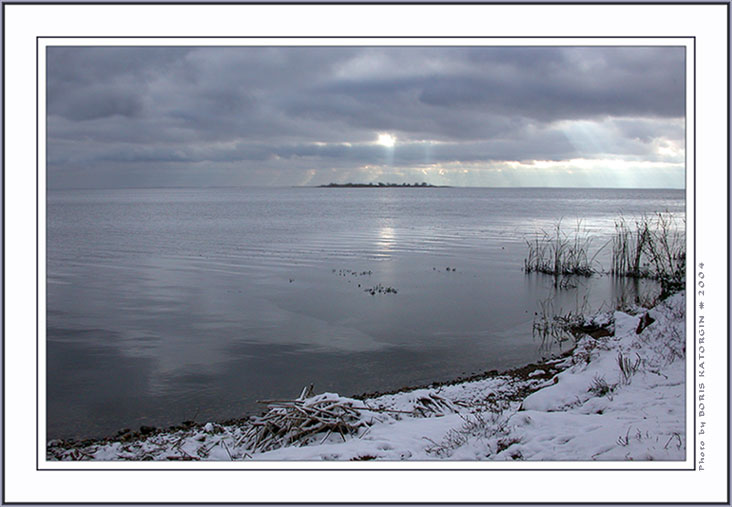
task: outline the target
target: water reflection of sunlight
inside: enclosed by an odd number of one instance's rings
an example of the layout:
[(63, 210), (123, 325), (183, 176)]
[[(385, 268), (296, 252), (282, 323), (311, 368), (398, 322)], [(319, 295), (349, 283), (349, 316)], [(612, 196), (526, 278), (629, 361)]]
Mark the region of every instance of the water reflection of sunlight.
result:
[(378, 229), (377, 234), (376, 248), (380, 254), (387, 255), (393, 251), (396, 241), (396, 236), (394, 228), (390, 226), (383, 226)]

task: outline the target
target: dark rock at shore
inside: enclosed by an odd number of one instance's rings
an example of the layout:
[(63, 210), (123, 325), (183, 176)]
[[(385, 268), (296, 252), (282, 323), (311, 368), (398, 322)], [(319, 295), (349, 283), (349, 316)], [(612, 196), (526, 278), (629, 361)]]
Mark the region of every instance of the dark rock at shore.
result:
[(640, 334), (645, 328), (652, 324), (656, 320), (651, 317), (650, 316), (648, 312), (646, 312), (640, 319), (638, 325), (636, 329), (636, 334)]
[(610, 324), (603, 325), (591, 324), (589, 325), (573, 326), (569, 329), (576, 337), (582, 334), (586, 334), (590, 336), (595, 339), (608, 336), (612, 336), (614, 334), (609, 330)]

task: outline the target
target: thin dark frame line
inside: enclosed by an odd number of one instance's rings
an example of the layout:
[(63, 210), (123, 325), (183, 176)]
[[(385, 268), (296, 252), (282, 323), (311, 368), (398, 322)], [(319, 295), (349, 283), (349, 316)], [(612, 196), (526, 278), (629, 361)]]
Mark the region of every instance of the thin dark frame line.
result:
[[(36, 277), (35, 281), (36, 303), (36, 333), (38, 337), (40, 332), (39, 325), (39, 285), (40, 281), (39, 272), (39, 258), (40, 254), (39, 241), (40, 227), (39, 204), (39, 160), (40, 155), (39, 150), (40, 145), (39, 128), (39, 113), (38, 109), (39, 103), (39, 40), (37, 37), (36, 42), (36, 128), (36, 196)], [(36, 406), (36, 461), (38, 461), (40, 452), (39, 435), (40, 424), (39, 415), (39, 397), (40, 375), (39, 350), (39, 341), (37, 341), (36, 348), (36, 397), (37, 401)], [(44, 138), (44, 143), (47, 139), (47, 134)]]
[[(540, 503), (512, 502), (489, 503), (483, 502), (457, 502), (453, 503), (443, 502), (388, 502), (388, 505), (436, 505), (515, 505), (519, 506), (548, 505), (577, 505), (586, 506), (587, 502), (572, 501), (574, 502), (544, 502)], [(151, 505), (263, 505), (261, 502), (150, 502)], [(342, 506), (345, 502), (297, 502), (279, 503), (271, 502), (264, 505), (312, 505), (316, 506), (325, 505)], [(632, 505), (683, 505), (688, 506), (689, 502), (639, 502)], [(47, 502), (42, 505), (100, 505), (96, 502)], [(349, 502), (345, 505), (384, 505), (384, 502)], [(697, 502), (692, 505), (726, 505), (722, 502)], [(102, 505), (131, 505), (136, 503), (130, 502), (106, 502)], [(623, 505), (616, 502), (592, 502), (592, 505)], [(37, 503), (27, 502), (13, 502), (8, 505), (38, 505)]]
[[(645, 38), (654, 39), (668, 39), (695, 38), (696, 36), (687, 35), (683, 36), (649, 36), (645, 35), (633, 36), (600, 36), (596, 35), (580, 36), (487, 36), (483, 35), (447, 36), (405, 36), (401, 35), (389, 36), (356, 35), (300, 36), (285, 35), (281, 36), (275, 35), (251, 36), (234, 35), (228, 36), (147, 36), (143, 35), (135, 36), (112, 36), (108, 35), (98, 36), (66, 36), (40, 35), (36, 38), (73, 39), (346, 39), (350, 38), (365, 39), (561, 39), (641, 39)], [(570, 45), (543, 45), (540, 47), (567, 47)], [(594, 45), (590, 47), (617, 47), (620, 45)], [(475, 47), (475, 45), (466, 45), (465, 47)], [(227, 47), (225, 46), (211, 46), (215, 47)], [(155, 47), (167, 47), (161, 45)], [(169, 46), (173, 47), (184, 47), (182, 46)]]
[[(487, 472), (506, 471), (510, 472), (523, 471), (576, 471), (591, 472), (600, 471), (604, 472), (651, 471), (696, 471), (696, 462), (693, 468), (653, 469), (601, 468), (595, 469), (579, 468), (535, 469), (531, 468), (523, 469), (479, 469), (473, 468), (463, 469), (459, 468), (439, 469), (435, 468), (425, 469), (399, 468), (394, 469), (388, 468), (344, 468), (332, 469), (320, 468), (316, 469), (286, 468), (264, 468), (228, 469), (206, 468), (202, 469), (190, 468), (181, 469), (175, 468), (132, 468), (118, 469), (92, 468), (56, 469), (40, 468), (39, 458), (40, 454), (39, 441), (39, 416), (38, 409), (40, 400), (38, 395), (39, 381), (39, 365), (38, 360), (40, 337), (38, 326), (38, 284), (36, 290), (37, 307), (36, 312), (36, 325), (37, 329), (36, 352), (37, 359), (36, 372), (36, 448), (36, 470), (49, 472), (64, 471), (201, 471), (233, 471), (237, 472), (246, 471), (342, 471), (346, 472), (357, 471), (434, 471)], [(38, 176), (39, 150), (38, 140), (38, 120), (39, 116), (38, 105), (38, 47), (41, 38), (56, 38), (52, 36), (36, 36), (37, 51), (36, 60), (36, 122), (37, 142), (36, 146), (37, 172)], [(38, 203), (39, 187), (38, 178), (36, 176), (36, 205), (37, 209), (36, 224), (36, 253), (37, 259), (39, 254), (38, 235), (39, 218), (38, 213)], [(517, 38), (513, 36), (501, 37), (472, 37), (450, 36), (450, 38), (478, 38), (489, 39)], [(694, 52), (696, 47), (696, 36), (675, 37), (668, 36), (664, 38), (687, 38), (692, 40), (694, 44)], [(694, 170), (694, 205), (696, 208), (696, 164)], [(200, 37), (186, 37), (181, 36), (177, 38), (189, 38), (193, 39), (204, 38), (208, 39), (217, 38), (227, 38), (210, 36)], [(121, 37), (106, 37), (109, 38), (141, 38), (137, 36), (123, 36)], [(694, 83), (696, 83), (696, 58), (693, 71), (694, 77)], [(696, 108), (696, 86), (694, 86), (694, 103)], [(552, 36), (541, 36), (536, 38), (563, 38)], [(38, 259), (36, 265), (36, 278), (38, 282)], [(412, 37), (403, 36), (399, 38), (428, 38), (432, 37)], [(357, 36), (341, 37), (342, 38), (363, 38)], [(694, 425), (696, 428), (696, 414), (694, 410)], [(614, 38), (612, 37), (594, 36), (594, 38)], [(260, 37), (233, 37), (236, 38), (261, 38)], [(288, 36), (287, 38), (301, 38), (296, 36)], [(656, 38), (652, 36), (645, 36), (641, 38)], [(695, 444), (696, 446), (696, 431), (694, 431)], [(320, 37), (314, 36), (302, 38), (318, 38)], [(389, 38), (372, 36), (371, 38)], [(694, 118), (696, 118), (696, 110), (694, 110)], [(155, 38), (168, 38), (159, 36)], [(696, 223), (696, 213), (694, 218)], [(696, 253), (696, 243), (694, 247)]]
[[(694, 420), (693, 429), (694, 446), (692, 451), (693, 457), (694, 468), (696, 471), (697, 465), (697, 437), (696, 433), (697, 423), (697, 417), (695, 401), (697, 396), (696, 375), (696, 326), (697, 315), (696, 298), (696, 292), (692, 290), (693, 294), (693, 319), (692, 348), (694, 351), (692, 376), (693, 380), (693, 397), (690, 403)], [(696, 41), (694, 41), (693, 53), (694, 57), (693, 89), (694, 119), (694, 127), (692, 143), (693, 147), (694, 173), (693, 172), (694, 200), (693, 204), (694, 214), (694, 238), (693, 253), (694, 263), (697, 263), (696, 232), (697, 217), (696, 192), (696, 91)], [(692, 287), (695, 287), (695, 266), (691, 273), (692, 281)], [(688, 150), (685, 150), (685, 164), (688, 171)], [(685, 131), (688, 137), (688, 129), (685, 120)], [(688, 281), (689, 276), (688, 265), (686, 276)]]
[[(188, 468), (182, 469), (149, 468), (135, 469), (103, 469), (99, 468), (87, 469), (41, 469), (38, 460), (40, 454), (38, 444), (39, 423), (38, 408), (40, 400), (38, 396), (39, 376), (38, 360), (39, 350), (37, 337), (36, 346), (36, 466), (36, 471), (72, 471), (76, 470), (95, 471), (158, 471), (290, 471), (409, 471), (472, 471), (476, 472), (495, 471), (585, 471), (589, 472), (598, 471), (628, 471), (628, 469), (572, 469), (493, 469), (477, 469), (473, 468), (465, 469), (452, 468), (448, 469), (409, 469), (403, 468), (391, 469), (387, 468), (369, 469), (324, 469), (276, 468), (256, 469), (252, 468), (240, 469), (215, 469), (211, 468), (199, 469)], [(39, 278), (38, 265), (39, 246), (38, 241), (39, 230), (38, 201), (39, 190), (38, 185), (38, 134), (39, 130), (37, 113), (36, 118), (36, 218), (36, 282)], [(44, 38), (40, 36), (36, 38), (36, 107), (38, 107), (38, 47), (39, 39)], [(39, 337), (38, 320), (39, 311), (38, 304), (38, 292), (36, 283), (36, 336)], [(660, 471), (690, 471), (696, 469), (696, 462), (693, 469), (643, 469), (637, 470)], [(696, 108), (696, 57), (694, 63), (694, 103)], [(695, 183), (694, 192), (696, 197), (696, 164), (694, 170), (694, 179)], [(696, 253), (696, 227), (694, 228), (695, 242), (694, 248)], [(694, 410), (694, 424), (696, 428), (696, 413)], [(694, 133), (696, 145), (696, 128)], [(696, 209), (696, 198), (693, 203)], [(139, 38), (129, 36), (127, 38)], [(696, 213), (694, 217), (696, 225)], [(696, 442), (696, 430), (694, 437)], [(696, 149), (694, 153), (696, 159)], [(696, 45), (694, 49), (696, 54)]]
[[(6, 381), (5, 360), (6, 356), (5, 339), (5, 306), (6, 302), (5, 279), (5, 248), (6, 238), (5, 234), (6, 198), (5, 159), (5, 137), (6, 129), (5, 106), (5, 68), (6, 28), (5, 3), (2, 3), (2, 59), (3, 63), (2, 76), (2, 116), (2, 170), (2, 265), (2, 307), (0, 310), (2, 322), (2, 330), (1, 334), (2, 346), (2, 408), (0, 409), (2, 416), (2, 455), (1, 459), (2, 467), (2, 484), (1, 486), (2, 502), (5, 503), (5, 486), (6, 482), (5, 449), (6, 436), (5, 419)], [(36, 322), (38, 319), (38, 308), (36, 314)], [(38, 440), (38, 434), (36, 434), (36, 440)], [(38, 244), (35, 249), (38, 251)]]
[[(727, 176), (728, 180), (727, 193), (727, 229), (728, 233), (727, 252), (727, 267), (728, 271), (727, 284), (727, 301), (728, 307), (730, 302), (730, 240), (729, 236), (730, 224), (730, 141), (730, 70), (729, 66), (730, 58), (730, 54), (729, 50), (730, 44), (730, 6), (728, 2), (727, 7), (727, 111)], [(728, 448), (727, 453), (727, 503), (730, 504), (730, 452)], [(730, 425), (730, 399), (728, 391), (727, 416), (727, 432), (728, 446), (729, 448)], [(730, 385), (730, 352), (728, 348), (727, 383), (728, 390)], [(726, 335), (730, 337), (730, 312), (728, 308), (727, 317), (727, 331)]]
[(254, 5), (270, 5), (274, 6), (285, 5), (338, 5), (342, 6), (357, 5), (413, 5), (428, 6), (432, 5), (441, 6), (466, 5), (475, 6), (505, 5), (528, 6), (567, 5), (575, 6), (580, 5), (586, 6), (607, 5), (613, 6), (620, 5), (678, 6), (683, 5), (728, 5), (728, 2), (720, 1), (702, 1), (698, 2), (684, 1), (661, 1), (657, 2), (649, 1), (640, 2), (624, 1), (613, 2), (603, 1), (583, 1), (579, 2), (563, 1), (550, 2), (530, 1), (525, 2), (511, 1), (498, 1), (494, 2), (478, 1), (464, 1), (458, 0), (454, 2), (444, 1), (426, 1), (422, 2), (396, 1), (370, 1), (336, 2), (318, 1), (300, 2), (287, 0), (282, 2), (268, 1), (254, 1), (248, 2), (234, 1), (230, 2), (222, 1), (203, 2), (199, 1), (165, 2), (158, 1), (150, 2), (135, 1), (85, 2), (76, 1), (56, 2), (43, 1), (39, 2), (23, 1), (8, 1), (3, 3), (14, 5), (143, 5), (177, 5), (181, 6), (194, 5), (237, 5), (241, 6)]

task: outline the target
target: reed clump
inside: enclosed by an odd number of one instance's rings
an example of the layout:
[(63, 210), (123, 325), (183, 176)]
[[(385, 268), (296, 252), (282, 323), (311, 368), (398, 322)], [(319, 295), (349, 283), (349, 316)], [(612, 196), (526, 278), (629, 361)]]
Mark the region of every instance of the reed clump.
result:
[(561, 228), (561, 219), (554, 227), (553, 231), (549, 233), (543, 230), (531, 240), (527, 240), (528, 254), (524, 262), (524, 271), (528, 273), (537, 272), (556, 276), (565, 275), (591, 276), (597, 271), (594, 267), (594, 257), (588, 255), (591, 242), (591, 238), (582, 227), (581, 221), (577, 221), (577, 225), (571, 235)]
[(404, 414), (414, 417), (429, 417), (458, 411), (457, 407), (449, 400), (435, 393), (429, 393), (415, 399), (413, 409), (409, 411), (369, 406), (365, 401), (342, 397), (333, 393), (322, 393), (315, 396), (312, 385), (303, 389), (299, 397), (295, 399), (265, 400), (259, 402), (267, 405), (267, 411), (261, 416), (252, 417), (246, 424), (242, 433), (235, 445), (236, 449), (241, 447), (251, 452), (263, 452), (288, 446), (324, 442), (332, 435), (340, 436), (344, 442), (353, 437), (362, 437), (375, 422), (381, 422), (394, 417), (400, 417)]
[(263, 452), (278, 448), (301, 443), (314, 436), (322, 433), (326, 435), (323, 441), (333, 433), (340, 435), (345, 442), (348, 435), (354, 435), (367, 428), (370, 424), (364, 413), (373, 413), (362, 401), (346, 399), (327, 393), (315, 396), (311, 386), (304, 389), (297, 399), (275, 400), (268, 400), (261, 402), (267, 404), (268, 410), (264, 415), (252, 418), (248, 427), (237, 443), (237, 447), (243, 444), (248, 450)]
[(611, 272), (614, 276), (655, 279), (661, 284), (661, 298), (665, 297), (684, 288), (686, 265), (685, 220), (676, 218), (668, 213), (659, 213), (652, 216), (644, 216), (630, 223), (622, 217), (615, 221), (615, 233), (613, 237), (612, 263)]

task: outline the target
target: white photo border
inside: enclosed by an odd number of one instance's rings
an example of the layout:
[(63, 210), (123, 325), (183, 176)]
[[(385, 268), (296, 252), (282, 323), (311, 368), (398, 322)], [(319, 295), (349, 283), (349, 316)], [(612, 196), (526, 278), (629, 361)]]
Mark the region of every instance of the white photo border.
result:
[[(357, 469), (347, 463), (273, 463), (266, 468), (252, 462), (229, 470), (214, 462), (208, 471), (198, 464), (91, 463), (55, 463), (45, 462), (45, 354), (45, 268), (45, 172), (44, 47), (51, 45), (278, 45), (299, 40), (314, 45), (432, 45), (683, 45), (687, 47), (687, 105), (687, 229), (689, 242), (716, 280), (727, 280), (727, 222), (720, 235), (719, 207), (727, 203), (728, 113), (727, 65), (727, 4), (707, 5), (479, 5), (97, 5), (5, 5), (5, 85), (4, 151), (5, 286), (5, 297), (4, 360), (5, 381), (4, 412), (4, 445), (5, 475), (3, 500), (43, 502), (332, 502), (549, 502), (604, 501), (635, 502), (720, 501), (729, 491), (728, 426), (728, 343), (714, 344), (714, 357), (708, 357), (707, 397), (717, 405), (715, 447), (725, 452), (705, 457), (706, 471), (698, 470), (699, 455), (696, 423), (697, 354), (687, 362), (687, 414), (687, 458), (686, 462), (603, 464), (559, 462), (515, 465), (492, 463), (359, 463)], [(707, 289), (707, 334), (724, 335), (728, 288), (720, 283)], [(687, 297), (687, 356), (697, 351), (695, 298)], [(259, 22), (236, 28), (222, 10), (248, 14)], [(581, 475), (582, 482), (556, 492), (551, 486), (571, 479)], [(331, 491), (304, 487), (316, 478), (325, 484), (337, 483)], [(446, 486), (437, 491), (418, 487), (424, 481), (442, 480)], [(140, 487), (122, 491), (109, 485), (138, 480)], [(687, 275), (687, 296), (695, 293), (695, 268)], [(606, 474), (620, 474), (626, 488), (602, 488), (617, 481)], [(338, 37), (345, 32), (374, 34), (375, 38)], [(482, 28), (475, 21), (495, 18), (505, 21)], [(657, 16), (661, 8), (666, 15), (663, 23), (649, 23), (649, 15)], [(404, 28), (417, 9), (420, 27)], [(376, 490), (366, 491), (358, 485), (367, 481), (381, 484)], [(581, 33), (602, 33), (597, 26), (605, 26), (606, 37), (582, 37)], [(171, 12), (176, 13), (175, 28), (163, 23)], [(517, 25), (528, 16), (531, 21), (521, 32)], [(705, 135), (697, 138), (695, 117)], [(697, 258), (690, 255), (688, 266), (696, 266)], [(294, 21), (282, 24), (284, 13)], [(192, 492), (195, 483), (208, 485)], [(281, 480), (293, 487), (277, 487)], [(434, 38), (420, 32), (440, 33)], [(333, 15), (343, 23), (332, 23)], [(312, 21), (304, 31), (304, 20)]]

